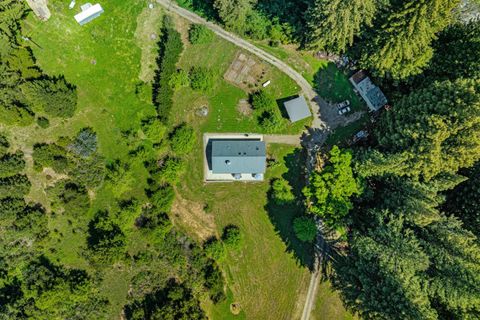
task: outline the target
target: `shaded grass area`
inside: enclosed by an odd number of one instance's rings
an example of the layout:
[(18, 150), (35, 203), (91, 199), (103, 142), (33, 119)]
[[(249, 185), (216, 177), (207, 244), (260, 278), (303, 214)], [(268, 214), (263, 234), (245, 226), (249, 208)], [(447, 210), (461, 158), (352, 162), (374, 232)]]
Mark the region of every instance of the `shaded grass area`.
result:
[[(293, 221), (295, 217), (300, 216), (305, 212), (303, 201), (302, 189), (305, 185), (303, 166), (305, 162), (305, 155), (302, 149), (296, 149), (280, 158), (275, 159), (276, 165), (284, 166), (284, 172), (279, 176), (286, 180), (292, 188), (292, 191), (297, 199), (294, 203), (281, 205), (274, 203), (269, 190), (268, 202), (265, 208), (278, 234), (287, 247), (287, 251), (292, 254), (299, 264), (310, 269), (313, 267), (313, 247), (309, 244), (300, 241), (296, 236), (293, 229)], [(274, 149), (280, 146), (271, 145), (270, 148)], [(273, 154), (274, 158), (277, 155)]]
[(329, 135), (326, 141), (327, 145), (342, 145), (347, 144), (352, 138), (354, 134), (363, 129), (368, 125), (369, 121), (369, 115), (365, 114), (358, 120), (354, 122), (343, 127), (336, 128), (334, 132)]
[(334, 292), (330, 289), (331, 285), (329, 282), (323, 282), (319, 284), (317, 296), (314, 307), (311, 314), (311, 320), (322, 320), (326, 319), (345, 320), (349, 320), (358, 319), (358, 318), (345, 310), (339, 297), (338, 293)]
[(341, 71), (333, 63), (329, 63), (321, 69), (314, 75), (314, 86), (319, 95), (326, 100), (333, 103), (349, 100), (351, 103), (351, 107), (353, 111), (366, 110), (366, 107), (359, 97), (354, 93), (353, 88), (346, 75)]

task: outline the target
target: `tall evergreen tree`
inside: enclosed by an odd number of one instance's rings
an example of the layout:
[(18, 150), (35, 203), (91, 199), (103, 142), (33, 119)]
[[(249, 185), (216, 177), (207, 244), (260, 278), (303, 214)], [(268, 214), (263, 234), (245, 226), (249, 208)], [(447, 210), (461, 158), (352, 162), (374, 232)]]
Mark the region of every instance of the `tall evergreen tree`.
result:
[(307, 33), (306, 38), (306, 46), (311, 49), (315, 49), (326, 50), (330, 52), (344, 52), (348, 46), (352, 45), (354, 38), (360, 31), (363, 25), (370, 25), (376, 10), (376, 0), (314, 0), (306, 14)]
[(440, 80), (445, 79), (453, 80), (459, 78), (480, 78), (480, 19), (474, 20), (467, 23), (457, 23), (449, 27), (442, 32), (434, 43), (434, 55), (430, 64), (426, 72), (427, 77)]
[(214, 0), (214, 6), (218, 13), (218, 14), (222, 21), (228, 29), (238, 32), (244, 32), (246, 28), (246, 19), (248, 15), (256, 1), (254, 0)]
[(386, 13), (384, 21), (373, 31), (373, 35), (363, 42), (361, 61), (362, 65), (373, 70), (381, 76), (388, 74), (395, 78), (403, 78), (420, 73), (432, 57), (433, 53), (431, 44), (437, 33), (447, 26), (450, 20), (452, 9), (458, 4), (459, 0), (409, 0), (402, 2), (398, 8), (393, 4)]
[(376, 222), (364, 232), (355, 232), (350, 240), (351, 253), (344, 259), (339, 259), (336, 266), (337, 274), (334, 284), (340, 289), (346, 305), (358, 312), (362, 319), (405, 319), (436, 319), (436, 313), (430, 303), (422, 274), (426, 271), (429, 265), (428, 257), (422, 249), (412, 230), (404, 228), (403, 217), (391, 214), (387, 211), (374, 211), (369, 212), (371, 218)]
[(425, 250), (430, 258), (430, 264), (427, 274), (429, 278), (428, 290), (432, 301), (439, 305), (438, 309), (442, 313), (440, 318), (449, 319), (474, 319), (480, 315), (480, 246), (475, 243), (476, 237), (471, 233), (463, 228), (461, 223), (456, 217), (448, 217), (436, 222), (421, 230), (420, 235)]
[(480, 237), (480, 163), (477, 163), (475, 166), (464, 173), (468, 179), (468, 180), (461, 184), (454, 189), (447, 193), (447, 199), (444, 206), (447, 213), (453, 214), (464, 222), (465, 227), (475, 234), (478, 237)]
[(458, 80), (454, 82), (446, 81), (433, 84), (426, 88), (418, 90), (406, 96), (396, 103), (393, 110), (385, 114), (377, 134), (380, 145), (388, 157), (398, 157), (398, 154), (403, 154), (408, 169), (396, 174), (411, 176), (420, 176), (427, 180), (441, 173), (455, 173), (458, 169), (472, 166), (480, 157), (480, 80)]

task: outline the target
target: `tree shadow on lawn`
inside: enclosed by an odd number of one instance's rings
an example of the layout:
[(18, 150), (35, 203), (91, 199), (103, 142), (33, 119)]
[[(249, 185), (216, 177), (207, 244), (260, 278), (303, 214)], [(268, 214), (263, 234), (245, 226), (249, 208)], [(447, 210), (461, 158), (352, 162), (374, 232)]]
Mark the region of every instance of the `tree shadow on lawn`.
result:
[(313, 265), (313, 245), (308, 243), (304, 243), (297, 238), (293, 229), (293, 219), (304, 214), (305, 210), (302, 193), (302, 189), (305, 185), (304, 180), (304, 171), (305, 155), (303, 150), (299, 148), (292, 153), (287, 154), (283, 159), (288, 169), (282, 176), (292, 186), (292, 190), (297, 200), (294, 204), (282, 205), (277, 204), (273, 201), (271, 189), (268, 193), (268, 202), (265, 208), (276, 231), (286, 245), (288, 253), (292, 253), (299, 265), (307, 267), (312, 271)]
[(314, 75), (314, 89), (319, 95), (321, 97), (331, 103), (337, 103), (346, 100), (350, 100), (353, 109), (358, 111), (362, 109), (362, 104), (358, 97), (353, 90), (353, 87), (347, 77), (334, 63), (330, 62), (324, 68), (320, 68)]

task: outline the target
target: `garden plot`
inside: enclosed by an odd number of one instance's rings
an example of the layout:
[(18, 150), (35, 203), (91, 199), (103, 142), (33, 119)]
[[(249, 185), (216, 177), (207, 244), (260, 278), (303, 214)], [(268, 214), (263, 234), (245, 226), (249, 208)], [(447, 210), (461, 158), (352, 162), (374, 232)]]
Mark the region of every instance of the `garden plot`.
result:
[(239, 52), (224, 75), (224, 78), (229, 82), (245, 90), (246, 91), (250, 91), (260, 85), (264, 81), (264, 77), (266, 72), (266, 67), (264, 64), (260, 63), (250, 56), (242, 52)]

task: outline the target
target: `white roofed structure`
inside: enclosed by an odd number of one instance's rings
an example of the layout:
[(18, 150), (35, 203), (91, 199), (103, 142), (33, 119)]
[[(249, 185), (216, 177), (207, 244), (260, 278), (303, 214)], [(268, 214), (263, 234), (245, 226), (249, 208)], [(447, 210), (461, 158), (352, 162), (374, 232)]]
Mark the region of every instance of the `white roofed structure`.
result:
[(77, 22), (81, 25), (83, 25), (87, 23), (101, 15), (104, 11), (100, 4), (90, 5), (92, 4), (87, 3), (80, 8), (82, 8), (82, 12), (81, 12), (74, 17)]

